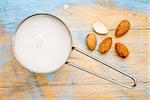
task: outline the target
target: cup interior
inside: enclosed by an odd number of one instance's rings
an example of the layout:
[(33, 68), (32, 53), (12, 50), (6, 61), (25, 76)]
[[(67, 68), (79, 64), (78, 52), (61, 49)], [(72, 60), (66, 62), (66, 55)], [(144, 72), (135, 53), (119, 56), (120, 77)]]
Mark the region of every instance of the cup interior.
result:
[(12, 42), (12, 46), (14, 54), (18, 62), (25, 68), (32, 72), (41, 73), (48, 73), (53, 72), (60, 68), (68, 59), (70, 55), (72, 48), (72, 38), (69, 30), (65, 23), (58, 18), (52, 15), (48, 14), (35, 14), (28, 17), (21, 22), (16, 30), (16, 31), (13, 36)]

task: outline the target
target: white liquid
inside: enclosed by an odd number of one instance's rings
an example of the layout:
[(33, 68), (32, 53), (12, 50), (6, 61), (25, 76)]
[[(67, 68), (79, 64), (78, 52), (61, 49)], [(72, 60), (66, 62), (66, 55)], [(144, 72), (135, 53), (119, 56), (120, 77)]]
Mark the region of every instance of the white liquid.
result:
[(29, 18), (22, 23), (17, 30), (13, 41), (14, 52), (17, 59), (24, 67), (33, 72), (43, 73), (52, 72), (56, 70), (62, 66), (67, 60), (69, 56), (71, 48), (71, 38), (68, 30), (66, 26), (58, 19), (54, 17), (47, 15), (36, 15)]

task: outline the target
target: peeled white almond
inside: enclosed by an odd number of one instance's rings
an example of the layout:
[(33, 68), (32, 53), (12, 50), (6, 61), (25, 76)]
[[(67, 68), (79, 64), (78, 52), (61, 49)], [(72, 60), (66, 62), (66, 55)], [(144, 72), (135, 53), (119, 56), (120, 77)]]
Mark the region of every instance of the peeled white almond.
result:
[(93, 29), (96, 33), (103, 34), (107, 34), (108, 32), (108, 30), (106, 26), (102, 23), (98, 21), (96, 21), (93, 25)]

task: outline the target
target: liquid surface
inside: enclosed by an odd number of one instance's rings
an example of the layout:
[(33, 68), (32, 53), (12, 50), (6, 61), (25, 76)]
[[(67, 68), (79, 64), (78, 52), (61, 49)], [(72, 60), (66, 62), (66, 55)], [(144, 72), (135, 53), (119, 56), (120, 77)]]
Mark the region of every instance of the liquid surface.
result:
[(52, 16), (48, 15), (35, 15), (27, 19), (21, 24), (17, 30), (13, 40), (13, 47), (15, 55), (17, 59), (24, 67), (33, 72), (44, 73), (52, 72), (56, 70), (62, 66), (67, 60), (69, 56), (71, 48), (71, 39), (69, 31), (65, 25), (58, 19)]

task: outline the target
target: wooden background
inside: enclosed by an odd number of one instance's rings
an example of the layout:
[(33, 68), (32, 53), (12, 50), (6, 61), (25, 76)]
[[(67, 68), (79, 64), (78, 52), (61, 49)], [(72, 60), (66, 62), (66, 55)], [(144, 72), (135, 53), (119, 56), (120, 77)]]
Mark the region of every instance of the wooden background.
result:
[[(150, 72), (150, 52), (150, 15), (150, 1), (148, 0), (83, 0), (28, 0), (0, 0), (0, 100), (92, 100), (146, 100), (150, 99), (150, 78), (148, 77)], [(35, 74), (30, 72), (26, 70), (19, 64), (17, 62), (14, 57), (11, 46), (11, 37), (20, 21), (32, 14), (42, 12), (49, 13), (58, 17), (64, 21), (68, 26), (71, 32), (73, 38), (73, 42), (74, 46), (78, 47), (99, 58), (105, 60), (114, 65), (119, 69), (123, 70), (132, 75), (137, 79), (138, 83), (137, 87), (133, 89), (127, 89), (114, 84), (102, 79), (96, 77), (80, 70), (72, 67), (68, 65), (64, 65), (61, 69), (53, 73), (49, 74)], [(109, 33), (107, 36), (101, 35), (96, 34), (98, 41), (98, 43), (109, 35), (113, 38), (113, 43), (112, 47), (109, 52), (103, 55), (99, 53), (97, 48), (92, 52), (88, 51), (85, 42), (86, 35), (93, 32), (92, 29), (92, 25), (96, 21), (100, 21), (104, 23), (109, 29)], [(126, 84), (131, 83), (131, 80), (124, 77), (103, 65), (89, 58), (84, 55), (75, 51), (71, 54), (70, 61), (94, 71), (113, 78)], [(131, 29), (127, 34), (120, 38), (116, 38), (114, 35), (115, 30), (120, 21), (125, 19), (129, 20), (131, 24)], [(115, 54), (114, 46), (116, 42), (120, 42), (124, 44), (129, 48), (130, 54), (128, 58), (122, 59)], [(65, 4), (69, 5), (68, 9), (63, 8)]]

